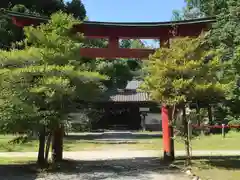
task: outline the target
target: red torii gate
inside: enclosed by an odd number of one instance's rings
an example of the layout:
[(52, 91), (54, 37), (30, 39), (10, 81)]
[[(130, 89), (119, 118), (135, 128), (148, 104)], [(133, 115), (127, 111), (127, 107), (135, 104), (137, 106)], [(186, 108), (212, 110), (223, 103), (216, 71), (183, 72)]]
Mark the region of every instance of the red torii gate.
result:
[[(148, 58), (150, 54), (154, 53), (155, 49), (131, 49), (119, 48), (119, 39), (160, 39), (160, 48), (164, 46), (169, 46), (169, 40), (177, 36), (185, 37), (186, 36), (198, 36), (204, 31), (209, 29), (209, 24), (215, 22), (215, 18), (203, 18), (191, 20), (170, 22), (158, 22), (136, 23), (95, 22), (93, 21), (84, 21), (83, 23), (74, 25), (72, 29), (73, 32), (79, 32), (83, 33), (86, 37), (91, 38), (106, 38), (110, 41), (107, 48), (84, 48), (80, 49), (80, 55), (86, 57), (95, 58), (99, 57), (106, 58), (133, 58), (144, 59)], [(172, 133), (169, 127), (169, 114), (167, 106), (162, 105), (161, 109), (162, 119), (163, 143), (164, 157), (168, 157), (172, 155), (171, 149), (172, 145), (171, 141)], [(12, 17), (13, 23), (21, 27), (31, 25), (37, 25), (43, 22), (47, 22), (48, 18), (27, 15), (19, 13), (14, 13), (8, 12), (8, 15)]]

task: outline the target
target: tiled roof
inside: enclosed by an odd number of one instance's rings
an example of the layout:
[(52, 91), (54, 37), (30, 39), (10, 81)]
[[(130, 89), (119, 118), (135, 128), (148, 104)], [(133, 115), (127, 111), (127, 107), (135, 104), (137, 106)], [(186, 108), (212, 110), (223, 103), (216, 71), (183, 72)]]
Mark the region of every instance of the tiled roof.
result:
[(107, 101), (120, 102), (146, 102), (150, 101), (150, 99), (148, 93), (144, 92), (137, 92), (137, 90), (142, 82), (143, 81), (133, 80), (131, 81), (129, 81), (125, 88), (126, 89), (118, 90), (110, 90), (107, 92), (105, 97)]
[(144, 92), (123, 92), (115, 95), (111, 95), (109, 101), (120, 102), (145, 102), (150, 101), (148, 94)]

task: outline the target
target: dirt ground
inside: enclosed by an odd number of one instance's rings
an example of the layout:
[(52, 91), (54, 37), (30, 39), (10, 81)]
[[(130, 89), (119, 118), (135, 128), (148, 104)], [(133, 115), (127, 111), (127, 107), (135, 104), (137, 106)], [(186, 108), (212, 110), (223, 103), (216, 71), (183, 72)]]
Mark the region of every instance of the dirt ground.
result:
[[(140, 152), (134, 156), (133, 152), (127, 155), (126, 156), (126, 152), (107, 152), (112, 156), (105, 157), (107, 153), (100, 155), (99, 158), (97, 154), (91, 157), (85, 157), (80, 160), (77, 154), (75, 161), (72, 156), (70, 160), (64, 162), (59, 170), (52, 172), (46, 172), (36, 173), (36, 171), (31, 170), (34, 165), (29, 164), (24, 166), (20, 164), (21, 165), (4, 165), (0, 166), (0, 179), (3, 180), (113, 180), (111, 179), (118, 180), (178, 180), (190, 180), (188, 177), (177, 169), (169, 168), (169, 166), (162, 162), (161, 158), (155, 157), (150, 157), (150, 154), (143, 153), (141, 158)], [(132, 153), (134, 157), (130, 157)]]

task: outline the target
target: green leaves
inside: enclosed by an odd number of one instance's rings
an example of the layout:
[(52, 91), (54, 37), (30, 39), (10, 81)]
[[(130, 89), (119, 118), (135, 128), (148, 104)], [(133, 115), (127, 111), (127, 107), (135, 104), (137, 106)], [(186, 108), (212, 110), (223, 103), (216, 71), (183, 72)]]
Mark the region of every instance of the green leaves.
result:
[(219, 0), (215, 1), (202, 1), (201, 4), (202, 10), (207, 14), (211, 14), (217, 17), (216, 21), (213, 25), (212, 29), (209, 34), (207, 39), (212, 48), (221, 49), (222, 53), (221, 60), (228, 63), (227, 68), (222, 68), (220, 79), (224, 77), (225, 81), (231, 82), (231, 90), (227, 97), (232, 103), (226, 105), (231, 108), (231, 115), (240, 113), (235, 110), (238, 108), (240, 91), (239, 90), (239, 83), (240, 61), (239, 46), (240, 48), (240, 26), (239, 22), (240, 14), (239, 12), (240, 2), (239, 0)]
[(123, 86), (127, 83), (127, 81), (132, 79), (133, 75), (133, 73), (129, 66), (127, 61), (125, 60), (113, 60), (111, 61), (103, 59), (99, 59), (96, 63), (96, 71), (109, 77), (111, 78), (109, 78), (111, 85), (108, 86), (116, 86), (121, 88)]
[(46, 63), (50, 64), (67, 65), (71, 59), (71, 63), (77, 62), (80, 63), (83, 61), (79, 54), (79, 50), (82, 45), (83, 39), (83, 34), (72, 34), (71, 31), (72, 26), (76, 23), (81, 23), (70, 15), (65, 14), (61, 12), (60, 13), (52, 15), (49, 23), (40, 25), (39, 27), (29, 27), (25, 28), (25, 32), (26, 36), (25, 45), (30, 44), (32, 48), (33, 46), (37, 48), (40, 53), (39, 59), (42, 59)]
[[(177, 38), (172, 41), (171, 48), (160, 48), (155, 54), (150, 57), (149, 61), (145, 66), (145, 70), (148, 74), (145, 78), (144, 84), (142, 85), (142, 89), (147, 90), (153, 99), (159, 102), (171, 105), (176, 104), (188, 103), (197, 100), (210, 102), (215, 99), (224, 97), (226, 92), (230, 89), (230, 82), (223, 81), (218, 77), (218, 73), (225, 65), (219, 57), (218, 51), (206, 51), (206, 50), (202, 36), (198, 38)], [(207, 56), (209, 58), (208, 62), (205, 61)]]
[[(5, 8), (3, 9), (9, 10), (20, 13), (25, 13), (29, 15), (48, 16), (59, 11), (67, 12), (80, 20), (84, 20), (86, 16), (86, 11), (84, 6), (81, 0), (74, 0), (66, 2), (57, 0), (41, 0), (43, 1), (33, 0), (30, 1), (26, 0), (2, 0), (1, 3), (1, 8)], [(3, 16), (1, 16), (0, 25), (0, 34), (1, 40), (0, 47), (3, 49), (9, 50), (11, 48), (12, 44), (22, 40), (24, 39), (23, 32), (22, 28), (15, 26), (12, 22), (11, 18)], [(55, 22), (58, 19), (54, 19)]]
[(26, 50), (18, 50), (14, 49), (10, 51), (3, 51), (5, 50), (0, 51), (0, 67), (3, 68), (15, 68), (27, 66), (27, 65), (40, 64), (42, 63), (42, 55), (38, 48), (32, 47), (28, 48), (24, 49)]
[(48, 24), (43, 24), (38, 27), (31, 27), (25, 28), (26, 38), (23, 42), (26, 47), (22, 50), (0, 51), (0, 82), (1, 90), (0, 99), (3, 104), (1, 111), (3, 116), (0, 119), (0, 130), (9, 131), (11, 130), (16, 132), (21, 131), (28, 131), (37, 130), (41, 123), (51, 129), (58, 124), (62, 123), (70, 112), (75, 111), (77, 104), (82, 101), (89, 101), (97, 99), (100, 94), (105, 90), (102, 81), (109, 78), (95, 71), (89, 71), (82, 68), (85, 61), (79, 54), (79, 50), (84, 40), (81, 34), (74, 35), (70, 33), (73, 24), (81, 22), (68, 15), (61, 12), (56, 14), (52, 15), (51, 19)]

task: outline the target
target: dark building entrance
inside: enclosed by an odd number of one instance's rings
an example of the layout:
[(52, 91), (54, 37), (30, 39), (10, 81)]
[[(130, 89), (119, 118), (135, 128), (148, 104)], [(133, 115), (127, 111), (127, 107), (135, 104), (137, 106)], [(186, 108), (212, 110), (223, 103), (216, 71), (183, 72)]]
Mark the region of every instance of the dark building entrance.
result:
[(99, 129), (109, 129), (130, 130), (138, 130), (142, 128), (141, 125), (141, 114), (139, 110), (140, 107), (147, 107), (151, 104), (153, 104), (153, 102), (149, 100), (148, 94), (145, 92), (137, 92), (137, 90), (142, 82), (143, 81), (133, 80), (128, 82), (125, 88), (112, 91), (106, 93), (107, 99), (103, 101), (98, 103), (99, 107), (104, 110), (103, 116), (100, 119), (100, 120), (93, 125), (94, 130)]
[(119, 103), (117, 104), (112, 104), (112, 106), (105, 107), (105, 111), (104, 115), (100, 121), (99, 122), (103, 127), (103, 129), (116, 129), (121, 130), (125, 129), (132, 130), (137, 130), (141, 129), (141, 119), (138, 105), (134, 103)]

